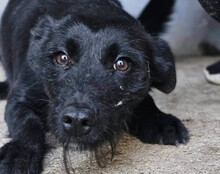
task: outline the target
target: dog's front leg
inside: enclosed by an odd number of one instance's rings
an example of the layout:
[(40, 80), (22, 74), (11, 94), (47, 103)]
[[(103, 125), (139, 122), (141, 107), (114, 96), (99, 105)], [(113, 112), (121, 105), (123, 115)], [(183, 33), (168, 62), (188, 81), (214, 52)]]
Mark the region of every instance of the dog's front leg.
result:
[(12, 140), (0, 149), (0, 174), (40, 174), (42, 170), (43, 160), (44, 156), (46, 152), (45, 137), (45, 131), (43, 125), (40, 118), (31, 107), (31, 103), (25, 99), (25, 97), (20, 95), (12, 94), (9, 98), (6, 108), (5, 118), (8, 125), (10, 135), (12, 138)]
[(178, 145), (180, 143), (181, 143), (185, 144), (188, 140), (189, 138), (187, 129), (185, 127), (181, 121), (177, 118), (169, 114), (166, 114), (160, 111), (155, 104), (151, 96), (149, 94), (142, 103), (135, 109), (134, 113), (135, 113), (131, 121), (131, 122), (128, 123), (130, 132), (134, 135), (138, 137), (141, 141), (148, 143), (159, 144)]

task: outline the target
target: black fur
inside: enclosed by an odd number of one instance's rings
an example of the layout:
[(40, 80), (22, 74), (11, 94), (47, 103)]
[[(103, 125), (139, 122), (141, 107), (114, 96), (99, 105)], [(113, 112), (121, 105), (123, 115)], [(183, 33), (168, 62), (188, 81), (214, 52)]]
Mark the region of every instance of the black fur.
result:
[[(39, 174), (42, 170), (42, 161), (46, 152), (45, 133), (50, 130), (65, 147), (75, 143), (81, 151), (87, 149), (93, 150), (107, 141), (111, 141), (121, 132), (126, 129), (142, 141), (148, 143), (155, 143), (176, 145), (188, 141), (188, 133), (186, 128), (176, 117), (161, 112), (155, 105), (153, 100), (148, 93), (151, 87), (155, 87), (168, 94), (175, 88), (176, 80), (174, 59), (167, 44), (160, 39), (151, 37), (146, 32), (139, 22), (124, 11), (116, 0), (37, 0), (10, 0), (2, 19), (1, 32), (1, 44), (2, 60), (7, 76), (9, 87), (8, 99), (5, 114), (5, 118), (12, 141), (0, 149), (0, 172), (6, 174)], [(65, 110), (71, 106), (73, 112), (87, 113), (94, 122), (90, 133), (76, 137), (64, 130), (62, 119)], [(130, 66), (126, 71), (115, 71), (113, 65), (119, 55), (127, 60)], [(66, 66), (58, 65), (54, 57), (62, 51), (70, 56), (70, 63)]]
[(2, 100), (6, 99), (9, 91), (9, 85), (7, 81), (3, 81), (5, 82), (0, 82), (0, 88), (1, 92), (0, 93), (0, 100)]

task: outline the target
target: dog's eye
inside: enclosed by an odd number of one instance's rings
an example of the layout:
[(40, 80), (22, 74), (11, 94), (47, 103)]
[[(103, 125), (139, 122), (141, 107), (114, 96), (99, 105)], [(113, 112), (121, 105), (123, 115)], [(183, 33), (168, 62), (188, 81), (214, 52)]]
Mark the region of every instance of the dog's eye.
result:
[(122, 59), (118, 59), (113, 66), (114, 69), (118, 71), (125, 71), (129, 68), (129, 64), (125, 59), (121, 58)]
[(69, 62), (69, 58), (66, 54), (62, 53), (60, 55), (59, 53), (56, 57), (56, 62), (61, 65), (67, 65)]

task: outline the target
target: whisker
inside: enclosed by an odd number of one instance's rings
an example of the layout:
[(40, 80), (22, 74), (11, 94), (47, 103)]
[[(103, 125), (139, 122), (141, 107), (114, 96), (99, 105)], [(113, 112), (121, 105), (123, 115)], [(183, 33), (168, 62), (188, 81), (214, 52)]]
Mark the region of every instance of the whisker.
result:
[(36, 100), (49, 102), (49, 100), (45, 99), (36, 99)]
[(129, 129), (126, 121), (124, 120), (123, 119), (123, 123), (125, 127), (126, 132), (127, 131), (129, 131)]
[(63, 158), (65, 169), (67, 173), (67, 174), (71, 174), (72, 172), (75, 173), (75, 169), (73, 168), (71, 164), (71, 160), (69, 156), (69, 155), (68, 151), (69, 153), (68, 145), (67, 145), (63, 147)]

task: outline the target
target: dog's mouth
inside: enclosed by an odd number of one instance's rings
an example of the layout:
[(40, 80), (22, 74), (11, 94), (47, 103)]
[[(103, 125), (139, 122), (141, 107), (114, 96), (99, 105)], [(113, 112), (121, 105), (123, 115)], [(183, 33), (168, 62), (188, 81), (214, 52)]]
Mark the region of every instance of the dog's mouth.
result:
[(104, 144), (108, 142), (112, 146), (114, 146), (115, 142), (115, 138), (116, 140), (120, 132), (118, 132), (117, 137), (116, 134), (108, 132), (104, 132), (98, 129), (94, 126), (93, 126), (89, 132), (86, 127), (86, 132), (82, 133), (77, 132), (77, 130), (72, 133), (71, 134), (64, 131), (63, 137), (62, 140), (63, 146), (69, 149), (73, 149), (83, 151), (87, 150), (91, 151), (95, 151), (96, 149), (100, 147)]
[(63, 129), (62, 135), (61, 137), (61, 141), (64, 147), (64, 148), (71, 149), (79, 151), (95, 151), (101, 147), (105, 144), (110, 144), (112, 150), (115, 149), (116, 142), (117, 142), (120, 137), (121, 133), (125, 132), (124, 131), (120, 125), (114, 127), (114, 128), (110, 126), (97, 124), (96, 125), (92, 125), (89, 131), (86, 127), (84, 133), (80, 133), (76, 130), (72, 133), (67, 132)]

